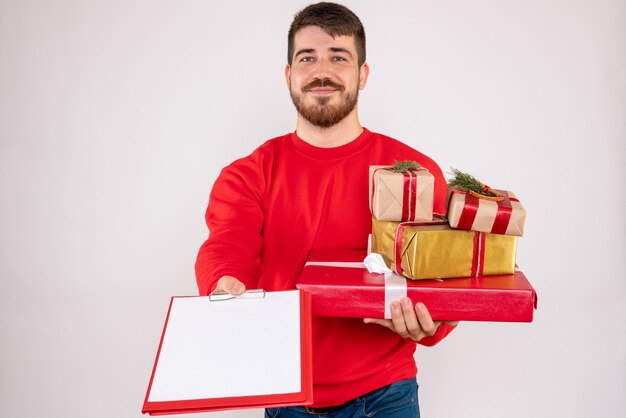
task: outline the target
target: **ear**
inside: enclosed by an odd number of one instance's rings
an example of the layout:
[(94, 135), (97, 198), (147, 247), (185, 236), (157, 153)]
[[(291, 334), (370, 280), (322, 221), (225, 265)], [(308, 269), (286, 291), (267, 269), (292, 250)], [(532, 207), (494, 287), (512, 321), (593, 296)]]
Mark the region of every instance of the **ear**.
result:
[(285, 68), (285, 78), (287, 86), (289, 90), (291, 89), (290, 86), (291, 85), (290, 78), (290, 66), (288, 63)]
[(365, 88), (369, 74), (370, 70), (369, 71), (369, 66), (367, 62), (366, 62), (361, 65), (361, 66), (359, 70), (359, 90), (363, 90)]

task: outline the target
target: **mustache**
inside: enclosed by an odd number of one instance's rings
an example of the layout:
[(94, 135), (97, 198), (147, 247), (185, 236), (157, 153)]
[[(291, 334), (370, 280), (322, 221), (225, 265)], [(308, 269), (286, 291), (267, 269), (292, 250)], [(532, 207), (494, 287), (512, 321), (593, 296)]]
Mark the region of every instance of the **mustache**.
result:
[(302, 90), (305, 92), (307, 92), (314, 88), (320, 88), (329, 87), (341, 91), (345, 90), (344, 86), (334, 82), (329, 79), (316, 79), (304, 86)]

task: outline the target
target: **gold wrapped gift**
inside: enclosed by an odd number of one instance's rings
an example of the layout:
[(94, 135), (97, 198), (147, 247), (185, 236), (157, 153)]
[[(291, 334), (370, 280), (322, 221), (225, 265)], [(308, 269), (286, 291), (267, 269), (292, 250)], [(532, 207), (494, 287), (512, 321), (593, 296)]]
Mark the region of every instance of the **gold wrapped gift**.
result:
[(515, 270), (516, 249), (517, 237), (513, 236), (453, 229), (445, 222), (422, 223), (381, 221), (373, 218), (372, 239), (372, 252), (381, 254), (390, 269), (411, 279), (423, 279), (465, 277), (476, 277), (485, 275), (512, 274)]

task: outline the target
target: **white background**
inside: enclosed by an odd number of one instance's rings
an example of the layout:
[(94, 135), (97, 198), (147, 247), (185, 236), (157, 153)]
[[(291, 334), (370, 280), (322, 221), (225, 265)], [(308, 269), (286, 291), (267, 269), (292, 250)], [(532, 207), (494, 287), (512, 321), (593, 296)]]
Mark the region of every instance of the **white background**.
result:
[[(287, 30), (293, 15), (306, 1), (231, 2), (143, 0), (83, 1), (1, 0), (0, 5), (0, 417), (139, 417), (170, 295), (196, 294), (193, 261), (207, 233), (203, 218), (211, 186), (221, 167), (248, 153), (265, 140), (294, 130), (296, 118), (283, 80)], [(532, 324), (464, 323), (436, 348), (417, 348), (422, 416), (427, 417), (624, 417), (626, 385), (625, 162), (626, 62), (625, 1), (612, 0), (348, 1), (366, 26), (371, 77), (359, 103), (363, 126), (402, 140), (433, 157), (446, 172), (450, 166), (472, 172), (492, 186), (514, 190), (528, 211), (526, 236), (519, 241), (518, 262), (539, 292), (539, 308)], [(259, 417), (261, 410), (206, 414), (210, 417)]]

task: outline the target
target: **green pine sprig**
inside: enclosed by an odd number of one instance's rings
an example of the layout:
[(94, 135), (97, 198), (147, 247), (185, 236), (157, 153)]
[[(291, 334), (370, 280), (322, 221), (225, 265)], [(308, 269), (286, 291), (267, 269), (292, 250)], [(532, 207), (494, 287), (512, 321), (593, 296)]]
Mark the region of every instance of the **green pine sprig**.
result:
[(484, 185), (475, 177), (467, 173), (462, 172), (459, 170), (451, 167), (451, 174), (454, 176), (448, 180), (448, 187), (468, 192), (471, 191), (486, 196), (493, 197), (497, 196), (489, 190), (485, 190)]
[(404, 173), (410, 170), (417, 169), (421, 168), (421, 165), (415, 161), (409, 160), (402, 161), (394, 160), (394, 163), (392, 167), (392, 171), (396, 173)]

